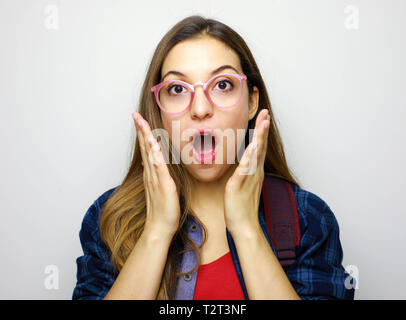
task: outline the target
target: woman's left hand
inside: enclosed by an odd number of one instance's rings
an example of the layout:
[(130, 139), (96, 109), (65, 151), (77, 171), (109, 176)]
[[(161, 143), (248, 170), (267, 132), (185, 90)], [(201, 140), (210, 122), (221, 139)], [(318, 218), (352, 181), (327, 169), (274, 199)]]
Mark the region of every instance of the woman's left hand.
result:
[(251, 142), (245, 150), (240, 162), (234, 173), (229, 179), (225, 187), (224, 201), (225, 211), (225, 220), (227, 228), (231, 233), (244, 232), (259, 229), (258, 211), (260, 198), (264, 177), (264, 162), (266, 157), (268, 136), (270, 121), (268, 109), (263, 109), (257, 116), (253, 138)]

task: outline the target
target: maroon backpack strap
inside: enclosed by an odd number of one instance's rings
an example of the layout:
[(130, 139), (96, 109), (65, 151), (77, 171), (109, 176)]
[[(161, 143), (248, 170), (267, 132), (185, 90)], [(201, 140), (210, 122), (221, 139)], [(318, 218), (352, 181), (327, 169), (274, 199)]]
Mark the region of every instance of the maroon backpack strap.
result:
[(269, 235), (276, 251), (279, 261), (283, 267), (288, 266), (295, 262), (296, 258), (295, 252), (295, 248), (300, 242), (300, 229), (295, 199), (291, 185), (285, 180), (278, 178), (269, 176), (265, 176), (262, 189), (263, 193), (264, 215)]

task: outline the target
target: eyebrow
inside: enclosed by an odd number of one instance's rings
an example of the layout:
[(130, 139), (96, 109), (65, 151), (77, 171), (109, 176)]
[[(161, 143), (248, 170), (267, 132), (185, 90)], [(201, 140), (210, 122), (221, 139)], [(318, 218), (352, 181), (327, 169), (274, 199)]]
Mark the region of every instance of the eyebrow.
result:
[[(217, 73), (226, 69), (232, 69), (238, 73), (240, 72), (237, 69), (230, 65), (222, 65), (211, 72), (211, 75), (213, 75)], [(180, 76), (187, 77), (186, 75), (178, 71), (172, 70), (166, 73), (162, 79), (162, 80), (170, 74), (172, 74)]]

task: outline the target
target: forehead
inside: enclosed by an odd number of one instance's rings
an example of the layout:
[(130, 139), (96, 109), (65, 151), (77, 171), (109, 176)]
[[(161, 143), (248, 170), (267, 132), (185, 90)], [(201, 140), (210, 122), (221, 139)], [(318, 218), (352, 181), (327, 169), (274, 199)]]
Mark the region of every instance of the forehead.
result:
[(186, 75), (191, 79), (200, 79), (207, 78), (212, 71), (222, 65), (231, 65), (239, 71), (239, 73), (242, 73), (241, 67), (238, 55), (229, 47), (222, 42), (214, 38), (205, 36), (205, 37), (185, 40), (175, 45), (168, 53), (164, 60), (161, 70), (161, 78), (169, 71), (174, 70), (179, 71)]

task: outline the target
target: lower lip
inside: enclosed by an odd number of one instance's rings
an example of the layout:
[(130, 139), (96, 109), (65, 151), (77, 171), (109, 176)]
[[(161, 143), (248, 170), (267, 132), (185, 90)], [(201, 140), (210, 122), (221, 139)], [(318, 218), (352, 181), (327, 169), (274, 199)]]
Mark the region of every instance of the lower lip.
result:
[(205, 154), (201, 154), (196, 151), (194, 147), (193, 148), (193, 152), (194, 158), (200, 163), (204, 163), (202, 164), (209, 163), (213, 163), (213, 162), (215, 159), (217, 147), (217, 144), (216, 144), (214, 149), (212, 149), (209, 153)]

